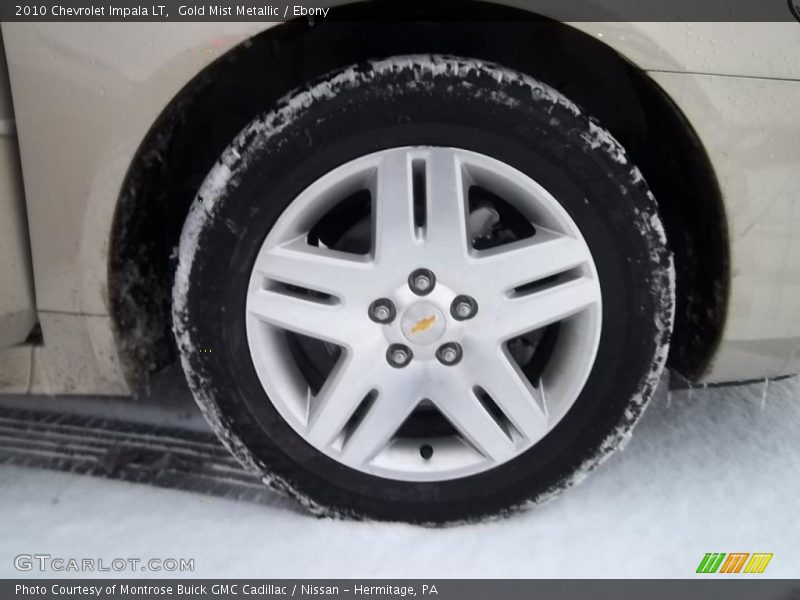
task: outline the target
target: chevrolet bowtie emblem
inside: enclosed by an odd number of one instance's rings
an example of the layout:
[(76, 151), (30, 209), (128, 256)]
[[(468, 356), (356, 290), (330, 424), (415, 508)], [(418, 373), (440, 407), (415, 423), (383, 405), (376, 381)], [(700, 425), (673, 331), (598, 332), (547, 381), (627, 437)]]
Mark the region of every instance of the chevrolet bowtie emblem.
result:
[(431, 328), (436, 320), (436, 315), (431, 315), (421, 319), (414, 324), (411, 329), (412, 334), (423, 332)]

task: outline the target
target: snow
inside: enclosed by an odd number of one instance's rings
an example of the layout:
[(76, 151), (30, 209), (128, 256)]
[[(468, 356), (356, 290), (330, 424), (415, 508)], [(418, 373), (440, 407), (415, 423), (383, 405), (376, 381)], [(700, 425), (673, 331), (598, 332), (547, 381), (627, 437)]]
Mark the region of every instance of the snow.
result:
[[(628, 164), (628, 160), (625, 152), (622, 146), (608, 131), (601, 127), (595, 121), (589, 121), (589, 131), (584, 133), (581, 136), (589, 145), (593, 149), (603, 148), (612, 158), (616, 162), (623, 165)], [(633, 178), (637, 179), (635, 173)], [(642, 179), (639, 175), (638, 180)]]
[(313, 518), (279, 495), (271, 506), (253, 505), (127, 483), (11, 467), (0, 467), (0, 577), (19, 576), (11, 564), (15, 554), (42, 552), (65, 557), (171, 557), (195, 559), (195, 577), (692, 577), (705, 552), (774, 552), (764, 577), (800, 577), (800, 524), (796, 518), (800, 486), (800, 444), (796, 443), (800, 422), (800, 381), (793, 379), (765, 384), (657, 394), (628, 445), (585, 481), (547, 505), (495, 522), (435, 529), (398, 524), (381, 524)]

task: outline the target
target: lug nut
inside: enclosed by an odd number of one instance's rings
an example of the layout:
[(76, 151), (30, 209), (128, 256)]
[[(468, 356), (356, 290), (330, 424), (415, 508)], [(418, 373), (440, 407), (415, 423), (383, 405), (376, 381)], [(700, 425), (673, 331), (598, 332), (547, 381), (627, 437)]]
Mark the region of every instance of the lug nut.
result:
[(414, 283), (415, 288), (419, 291), (423, 292), (427, 291), (430, 287), (431, 283), (429, 279), (426, 275), (420, 275), (415, 278)]
[(464, 295), (458, 295), (453, 301), (451, 305), (451, 315), (457, 320), (466, 320), (474, 317), (478, 310), (478, 306), (476, 301), (472, 297)]
[(400, 344), (392, 344), (387, 350), (386, 358), (390, 365), (396, 368), (401, 368), (407, 366), (411, 361), (413, 354), (409, 348)]
[(369, 315), (370, 319), (377, 323), (385, 324), (390, 323), (393, 321), (396, 315), (396, 310), (391, 300), (384, 298), (380, 298), (372, 303), (369, 308)]
[(440, 357), (441, 361), (447, 364), (451, 364), (455, 362), (458, 355), (455, 349), (451, 348), (446, 348), (440, 352)]
[(410, 289), (416, 294), (422, 296), (429, 294), (435, 286), (436, 280), (435, 275), (429, 269), (418, 269), (410, 274), (408, 281)]
[(449, 366), (455, 365), (461, 360), (463, 353), (461, 346), (458, 343), (453, 342), (447, 343), (439, 347), (436, 353), (438, 360), (443, 364)]

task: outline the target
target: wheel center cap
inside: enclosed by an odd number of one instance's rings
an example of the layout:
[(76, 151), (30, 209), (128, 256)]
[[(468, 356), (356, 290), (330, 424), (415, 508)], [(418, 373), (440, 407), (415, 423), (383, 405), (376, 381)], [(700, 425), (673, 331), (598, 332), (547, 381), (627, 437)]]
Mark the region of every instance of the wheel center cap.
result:
[(443, 336), (447, 326), (444, 312), (431, 302), (416, 302), (408, 307), (403, 314), (401, 321), (401, 328), (406, 338), (412, 343), (422, 345), (435, 343)]

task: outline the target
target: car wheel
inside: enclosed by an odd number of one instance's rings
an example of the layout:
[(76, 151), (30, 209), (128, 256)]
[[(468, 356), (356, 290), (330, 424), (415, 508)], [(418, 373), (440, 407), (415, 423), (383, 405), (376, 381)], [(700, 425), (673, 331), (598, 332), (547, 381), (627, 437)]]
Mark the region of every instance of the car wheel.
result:
[(189, 385), (213, 428), (237, 458), (271, 485), (291, 494), (318, 513), (431, 523), (475, 519), (510, 511), (553, 496), (583, 476), (624, 440), (652, 394), (665, 363), (673, 317), (674, 283), (672, 260), (654, 199), (641, 175), (611, 135), (560, 93), (526, 75), (474, 60), (439, 56), (407, 56), (355, 65), (289, 94), (276, 109), (255, 119), (228, 147), (201, 187), (183, 228), (173, 295), (174, 330)]

